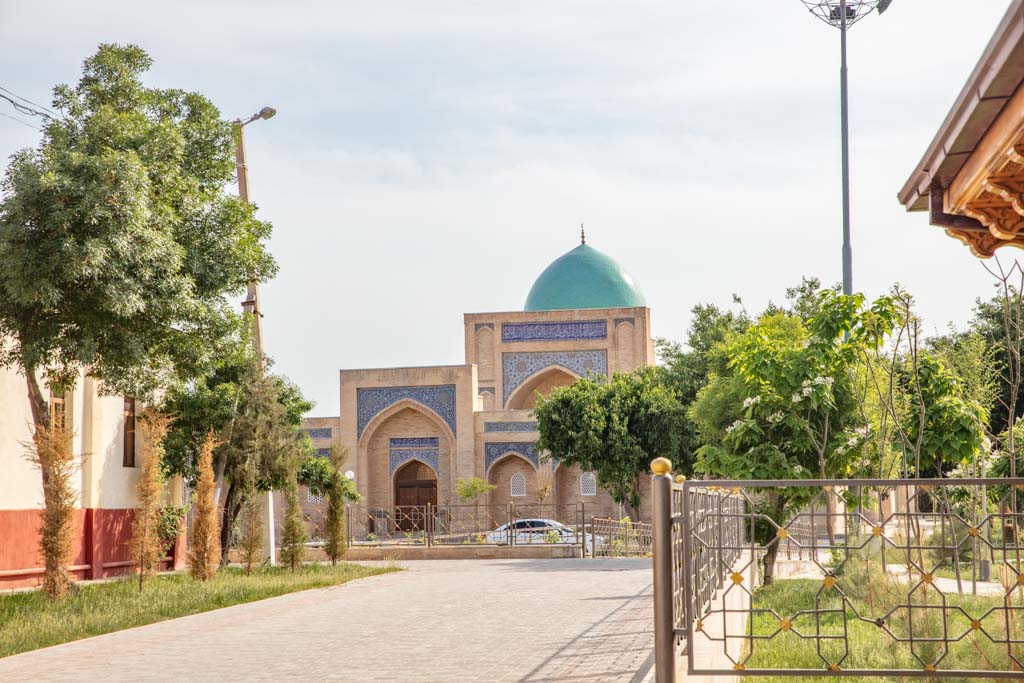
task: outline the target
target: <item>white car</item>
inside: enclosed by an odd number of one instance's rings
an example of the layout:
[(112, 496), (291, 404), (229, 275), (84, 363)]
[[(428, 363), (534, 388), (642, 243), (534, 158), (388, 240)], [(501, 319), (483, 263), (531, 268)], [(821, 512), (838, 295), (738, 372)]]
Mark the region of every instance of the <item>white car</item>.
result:
[(588, 548), (592, 542), (591, 534), (577, 533), (576, 529), (565, 525), (555, 520), (534, 518), (532, 519), (521, 519), (500, 526), (487, 534), (485, 542), (489, 544), (512, 545), (576, 544), (586, 541)]

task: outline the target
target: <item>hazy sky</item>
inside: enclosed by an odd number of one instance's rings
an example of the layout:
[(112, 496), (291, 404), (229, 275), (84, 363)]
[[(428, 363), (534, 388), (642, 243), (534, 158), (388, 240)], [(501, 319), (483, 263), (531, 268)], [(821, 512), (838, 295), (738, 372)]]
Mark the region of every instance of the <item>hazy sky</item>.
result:
[[(463, 312), (520, 310), (533, 280), (551, 260), (578, 244), (579, 222), (586, 222), (589, 243), (620, 261), (639, 283), (651, 308), (654, 335), (682, 339), (696, 302), (727, 304), (735, 291), (754, 312), (808, 274), (832, 283), (840, 278), (838, 32), (812, 18), (799, 0), (666, 0), (525, 2), (424, 0), (356, 2), (37, 2), (0, 0), (0, 85), (46, 105), (53, 84), (77, 81), (81, 62), (101, 42), (134, 42), (155, 59), (150, 84), (202, 91), (233, 119), (272, 104), (280, 114), (246, 128), (253, 199), (275, 226), (272, 248), (281, 266), (279, 278), (263, 288), (266, 347), (277, 366), (318, 402), (314, 415), (338, 413), (338, 368), (463, 363)], [(990, 294), (990, 278), (967, 250), (918, 213), (906, 214), (894, 196), (922, 155), (1005, 10), (1009, 0), (896, 0), (887, 15), (867, 17), (850, 34), (854, 283), (871, 297), (898, 281), (915, 293), (931, 330), (968, 321), (974, 298)], [(37, 142), (38, 132), (0, 117), (0, 158)]]

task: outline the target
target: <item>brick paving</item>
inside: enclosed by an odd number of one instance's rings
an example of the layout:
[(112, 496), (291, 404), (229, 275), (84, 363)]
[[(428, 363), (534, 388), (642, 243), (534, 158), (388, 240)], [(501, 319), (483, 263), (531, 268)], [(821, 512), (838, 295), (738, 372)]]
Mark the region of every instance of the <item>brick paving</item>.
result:
[(403, 563), (409, 571), (365, 579), (340, 586), (303, 592), (119, 632), (0, 660), (0, 681), (159, 680), (226, 681), (295, 679), (353, 681), (437, 682), (480, 681), (568, 682), (643, 681), (653, 665), (650, 560), (571, 560), (415, 561)]

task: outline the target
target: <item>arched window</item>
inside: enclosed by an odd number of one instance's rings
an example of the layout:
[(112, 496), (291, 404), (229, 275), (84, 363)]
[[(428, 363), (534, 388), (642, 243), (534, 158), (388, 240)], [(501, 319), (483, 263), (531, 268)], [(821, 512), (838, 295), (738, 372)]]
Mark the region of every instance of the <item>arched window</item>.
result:
[(596, 477), (593, 473), (585, 472), (580, 476), (580, 495), (584, 497), (591, 496), (596, 496), (597, 492), (597, 484)]
[(526, 477), (521, 473), (516, 473), (511, 477), (510, 484), (510, 495), (513, 497), (522, 497), (526, 496)]
[(307, 503), (321, 503), (323, 500), (323, 493), (321, 492), (317, 493), (307, 487)]

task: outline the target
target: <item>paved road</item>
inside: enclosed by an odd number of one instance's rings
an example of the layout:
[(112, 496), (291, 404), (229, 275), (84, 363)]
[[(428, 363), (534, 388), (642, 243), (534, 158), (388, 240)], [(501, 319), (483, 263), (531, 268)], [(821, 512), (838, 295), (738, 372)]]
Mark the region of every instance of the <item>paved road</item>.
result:
[(223, 681), (304, 679), (313, 680), (416, 682), (501, 681), (641, 681), (652, 666), (650, 560), (575, 560), (405, 561), (408, 571), (365, 579), (336, 587), (312, 590), (115, 633), (0, 660), (0, 681), (164, 680)]

